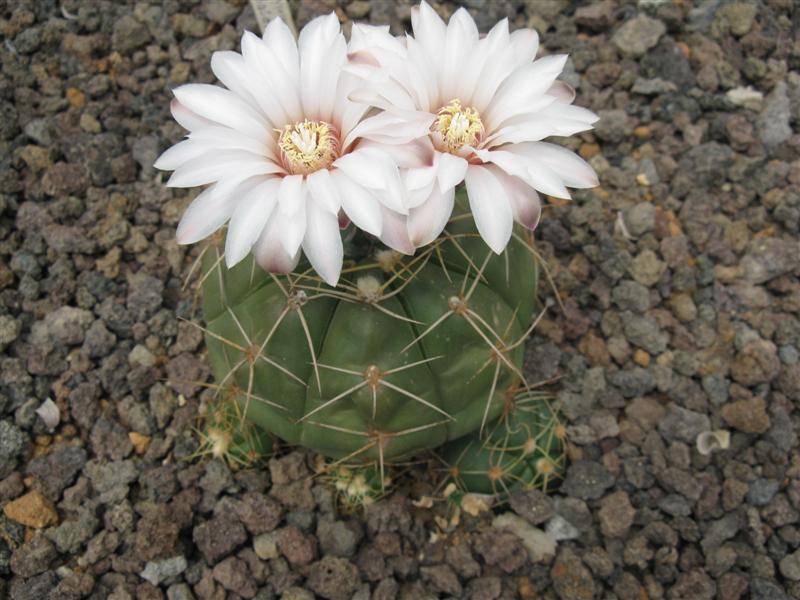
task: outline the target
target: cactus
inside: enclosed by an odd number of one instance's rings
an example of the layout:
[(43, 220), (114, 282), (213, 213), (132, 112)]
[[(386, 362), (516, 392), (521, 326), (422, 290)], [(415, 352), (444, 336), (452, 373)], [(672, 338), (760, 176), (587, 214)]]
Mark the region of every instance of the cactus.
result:
[(446, 466), (447, 475), (460, 491), (505, 496), (514, 489), (535, 487), (546, 492), (553, 490), (563, 476), (565, 464), (564, 448), (565, 432), (549, 402), (549, 396), (529, 389), (510, 394), (513, 399), (507, 404), (508, 410), (494, 423), (485, 439), (475, 435), (468, 435), (446, 444), (437, 454)]
[(230, 270), (224, 266), (220, 239), (208, 246), (202, 258), (202, 285), (205, 332), (210, 362), (220, 390), (237, 403), (238, 415), (288, 443), (308, 447), (341, 463), (376, 464), (382, 483), (385, 465), (471, 434), (487, 435), (490, 423), (509, 411), (510, 392), (528, 384), (522, 371), (524, 343), (534, 323), (538, 270), (528, 233), (518, 229), (503, 255), (495, 255), (484, 245), (467, 214), (455, 214), (444, 235), (411, 258), (382, 248), (366, 237), (347, 239), (343, 276), (337, 288), (327, 286), (302, 264), (292, 275), (265, 274), (250, 257)]

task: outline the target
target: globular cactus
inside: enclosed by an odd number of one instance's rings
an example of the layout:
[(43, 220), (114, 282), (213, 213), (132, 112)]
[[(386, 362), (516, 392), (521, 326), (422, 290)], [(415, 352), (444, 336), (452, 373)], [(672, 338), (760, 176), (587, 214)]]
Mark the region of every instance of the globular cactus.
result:
[(547, 492), (553, 490), (563, 477), (565, 468), (565, 430), (551, 406), (547, 395), (529, 390), (522, 390), (515, 393), (511, 391), (507, 411), (492, 424), (487, 436), (468, 435), (447, 444), (436, 453), (446, 466), (447, 477), (455, 484), (459, 491), (507, 496), (509, 492), (519, 488), (537, 488)]
[(522, 369), (524, 344), (537, 311), (536, 294), (538, 272), (528, 233), (518, 229), (503, 255), (495, 255), (484, 245), (467, 214), (455, 215), (443, 236), (410, 258), (380, 247), (373, 239), (359, 238), (348, 240), (342, 277), (336, 289), (326, 285), (302, 265), (291, 275), (266, 274), (249, 258), (231, 269), (225, 269), (220, 241), (207, 247), (202, 262), (202, 288), (206, 339), (211, 365), (220, 390), (236, 401), (243, 418), (290, 444), (305, 446), (343, 463), (377, 464), (382, 482), (384, 465), (470, 434), (488, 434), (490, 424), (509, 410), (509, 392), (527, 384)]

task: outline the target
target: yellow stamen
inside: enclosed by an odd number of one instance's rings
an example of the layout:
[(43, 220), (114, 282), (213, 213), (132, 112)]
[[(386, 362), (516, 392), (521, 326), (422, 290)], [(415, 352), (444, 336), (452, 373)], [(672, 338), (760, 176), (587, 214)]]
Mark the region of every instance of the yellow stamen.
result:
[(431, 129), (434, 136), (434, 142), (438, 145), (440, 150), (450, 152), (456, 152), (464, 145), (474, 146), (480, 141), (484, 134), (484, 127), (478, 112), (474, 107), (462, 107), (460, 99), (454, 99), (438, 111), (438, 116)]
[(338, 132), (334, 126), (324, 121), (305, 121), (286, 126), (281, 132), (278, 142), (286, 168), (294, 174), (308, 174), (323, 168), (327, 168), (338, 156), (340, 147)]

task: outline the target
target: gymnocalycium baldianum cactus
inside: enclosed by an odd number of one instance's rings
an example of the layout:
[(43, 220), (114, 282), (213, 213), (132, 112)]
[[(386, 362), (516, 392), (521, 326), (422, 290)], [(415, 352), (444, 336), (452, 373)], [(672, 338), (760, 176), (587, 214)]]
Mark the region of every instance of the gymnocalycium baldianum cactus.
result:
[[(209, 357), (221, 396), (237, 403), (239, 415), (288, 443), (308, 447), (340, 462), (378, 466), (382, 477), (384, 465), (471, 435), (476, 452), (487, 443), (497, 446), (498, 417), (507, 420), (518, 404), (518, 391), (528, 385), (522, 369), (524, 345), (538, 311), (536, 299), (538, 269), (528, 233), (519, 228), (504, 253), (498, 256), (486, 247), (468, 216), (462, 211), (452, 218), (444, 235), (412, 258), (382, 247), (375, 239), (356, 235), (346, 243), (346, 259), (339, 285), (332, 289), (302, 263), (292, 275), (267, 274), (250, 260), (226, 269), (219, 241), (208, 246), (203, 257), (203, 306)], [(553, 439), (556, 421), (542, 421), (538, 415), (525, 427), (542, 429), (536, 439)], [(540, 452), (548, 456), (557, 452), (555, 443)], [(560, 458), (552, 457), (553, 470), (560, 468)], [(483, 484), (466, 487), (489, 492)], [(518, 419), (525, 422), (527, 413), (520, 412)]]

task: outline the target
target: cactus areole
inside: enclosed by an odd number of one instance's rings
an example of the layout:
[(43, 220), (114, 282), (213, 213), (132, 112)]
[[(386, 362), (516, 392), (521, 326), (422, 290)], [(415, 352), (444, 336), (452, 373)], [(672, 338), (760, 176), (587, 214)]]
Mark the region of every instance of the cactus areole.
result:
[(393, 461), (485, 429), (507, 408), (515, 390), (525, 383), (522, 370), (524, 342), (536, 314), (537, 265), (529, 243), (529, 233), (519, 228), (505, 251), (498, 256), (485, 246), (468, 215), (455, 214), (443, 236), (411, 257), (385, 249), (375, 239), (360, 233), (345, 243), (345, 265), (338, 287), (328, 287), (303, 263), (290, 275), (267, 274), (249, 258), (229, 270), (225, 267), (220, 243), (209, 245), (203, 258), (203, 305), (210, 362), (220, 389), (235, 397), (246, 419), (290, 444), (308, 447), (329, 457), (357, 462)]

